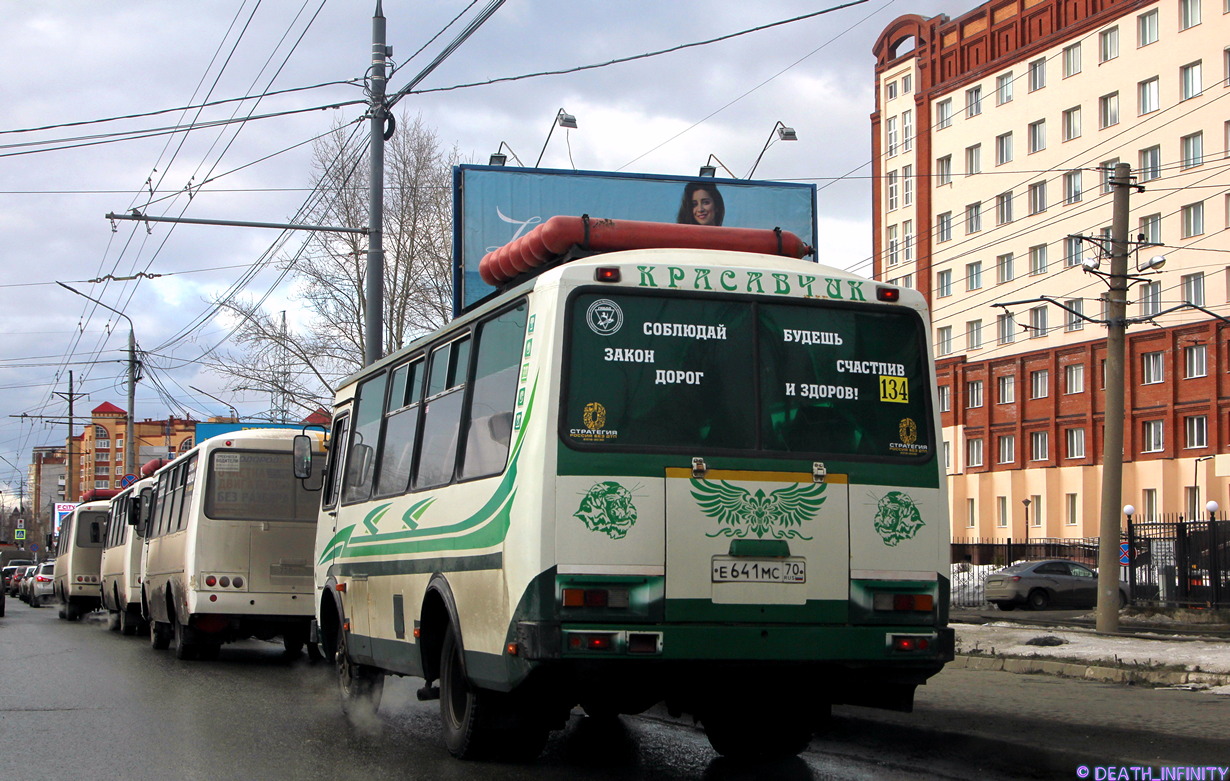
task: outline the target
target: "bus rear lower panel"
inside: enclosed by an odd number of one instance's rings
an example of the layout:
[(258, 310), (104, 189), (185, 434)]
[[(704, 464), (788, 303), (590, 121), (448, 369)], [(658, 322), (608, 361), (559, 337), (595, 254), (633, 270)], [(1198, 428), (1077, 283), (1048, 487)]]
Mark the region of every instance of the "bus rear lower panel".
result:
[(515, 631), (521, 656), (534, 667), (520, 687), (614, 712), (637, 713), (663, 700), (672, 710), (698, 714), (709, 708), (727, 708), (741, 696), (752, 699), (789, 693), (797, 701), (807, 701), (818, 707), (834, 704), (850, 704), (910, 712), (915, 688), (940, 671), (954, 653), (954, 631), (947, 627), (846, 627), (753, 625), (695, 626), (650, 625), (642, 627), (583, 626), (550, 622), (519, 622)]

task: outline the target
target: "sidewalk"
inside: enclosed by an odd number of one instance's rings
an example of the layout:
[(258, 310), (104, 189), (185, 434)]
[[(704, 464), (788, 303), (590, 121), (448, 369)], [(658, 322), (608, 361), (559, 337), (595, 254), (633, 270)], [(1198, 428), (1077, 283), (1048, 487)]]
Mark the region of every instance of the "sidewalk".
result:
[(1182, 634), (1176, 632), (1177, 625), (1148, 624), (1125, 617), (1118, 635), (1099, 635), (1089, 626), (1073, 625), (1086, 623), (1085, 617), (1074, 616), (1040, 625), (1026, 613), (1014, 619), (959, 611), (950, 619), (956, 633), (956, 657), (950, 665), (957, 668), (999, 670), (1020, 673), (1039, 673), (1101, 681), (1192, 688), (1230, 696), (1230, 638), (1219, 636), (1228, 628), (1219, 625), (1195, 626), (1184, 624)]

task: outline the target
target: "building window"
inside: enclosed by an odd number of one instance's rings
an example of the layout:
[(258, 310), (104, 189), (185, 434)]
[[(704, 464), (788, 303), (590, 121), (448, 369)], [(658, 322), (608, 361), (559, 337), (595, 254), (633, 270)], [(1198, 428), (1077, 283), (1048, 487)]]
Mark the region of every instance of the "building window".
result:
[(998, 225), (1003, 225), (1013, 221), (1013, 195), (1011, 191), (998, 195), (996, 199), (996, 216)]
[(1201, 62), (1199, 61), (1181, 67), (1180, 71), (1181, 93), (1181, 100), (1187, 100), (1199, 96), (1202, 92)]
[(983, 465), (983, 454), (982, 439), (977, 438), (967, 440), (967, 453), (966, 464), (970, 467), (978, 467)]
[(1184, 347), (1184, 355), (1185, 379), (1201, 377), (1207, 376), (1207, 350), (1206, 345), (1200, 344)]
[(1182, 168), (1186, 169), (1199, 166), (1203, 163), (1203, 132), (1198, 132), (1193, 134), (1185, 136), (1181, 138), (1181, 150)]
[(1046, 335), (1048, 328), (1048, 309), (1046, 305), (1035, 307), (1029, 310), (1030, 328), (1030, 338), (1041, 338)]
[(949, 412), (951, 409), (951, 386), (943, 385), (938, 387), (938, 393), (940, 409), (941, 412)]
[(969, 176), (977, 174), (981, 172), (981, 144), (976, 144), (965, 149), (965, 175)]
[(1208, 446), (1207, 433), (1207, 417), (1203, 415), (1197, 415), (1184, 418), (1185, 436), (1185, 448), (1204, 448)]
[(1102, 31), (1099, 36), (1099, 62), (1105, 62), (1118, 57), (1119, 53), (1119, 41), (1118, 28), (1115, 27)]
[(906, 220), (902, 222), (903, 244), (903, 259), (905, 263), (909, 263), (913, 261), (913, 256), (914, 234), (912, 228), (912, 220)]
[(1065, 303), (1068, 309), (1065, 313), (1065, 331), (1070, 332), (1082, 330), (1084, 326), (1083, 311), (1083, 299), (1067, 299)]
[(1062, 133), (1064, 141), (1069, 141), (1081, 136), (1081, 110), (1080, 106), (1076, 106), (1064, 111), (1062, 115)]
[(912, 74), (905, 74), (901, 80), (901, 93), (904, 95), (912, 92)]
[(967, 527), (972, 528), (976, 528), (977, 518), (975, 499), (971, 498), (967, 498), (966, 503), (966, 509)]
[(967, 383), (967, 408), (981, 408), (983, 405), (983, 380), (972, 380)]
[(1180, 30), (1186, 30), (1201, 23), (1201, 0), (1179, 0), (1180, 20)]
[(1099, 127), (1103, 129), (1119, 124), (1118, 92), (1099, 97)]
[(981, 289), (982, 285), (981, 273), (982, 269), (982, 265), (981, 261), (974, 261), (966, 265), (966, 276), (967, 290), (974, 290)]
[(1043, 508), (1042, 497), (1039, 495), (1031, 495), (1031, 502), (1033, 510), (1033, 515), (1030, 521), (1030, 525), (1034, 527), (1041, 527), (1043, 524)]
[(1181, 208), (1182, 222), (1182, 238), (1190, 238), (1204, 233), (1204, 217), (1203, 202), (1186, 205)]
[(951, 468), (952, 464), (951, 459), (951, 443), (947, 440), (943, 440), (943, 449), (944, 467), (947, 472), (951, 472)]
[(997, 395), (999, 404), (1011, 404), (1015, 402), (1015, 377), (1011, 375), (1005, 375), (997, 378)]
[(1141, 452), (1149, 453), (1154, 452), (1161, 452), (1164, 448), (1164, 430), (1163, 421), (1159, 420), (1145, 421), (1142, 427), (1142, 448)]
[(1044, 274), (1048, 271), (1047, 250), (1047, 244), (1033, 246), (1029, 248), (1030, 270), (1030, 275), (1037, 275)]
[(1009, 314), (1002, 314), (997, 317), (997, 336), (999, 345), (1006, 345), (1014, 342), (1016, 325), (1013, 315)]
[(945, 212), (938, 215), (936, 227), (937, 242), (946, 242), (952, 240), (952, 216), (951, 212)]
[(1012, 253), (1007, 253), (1002, 255), (997, 256), (996, 262), (997, 280), (999, 284), (1010, 282), (1014, 279), (1014, 257)]
[(1071, 459), (1080, 459), (1085, 457), (1085, 431), (1081, 428), (1071, 428), (1065, 430), (1066, 458)]
[(1157, 111), (1160, 107), (1160, 78), (1156, 76), (1138, 83), (1138, 114), (1143, 115)]
[(913, 132), (912, 110), (907, 110), (902, 112), (901, 118), (902, 124), (902, 150), (908, 152), (912, 150)]
[(912, 166), (906, 164), (902, 169), (903, 206), (911, 206), (913, 202), (914, 179), (912, 173)]
[(896, 99), (898, 92), (898, 83), (895, 81), (890, 81), (885, 86), (886, 101)]
[(937, 282), (936, 287), (936, 297), (940, 298), (952, 296), (952, 270), (946, 269), (938, 272), (936, 278)]
[(1062, 55), (1063, 76), (1066, 78), (1073, 76), (1081, 72), (1081, 44), (1078, 42), (1064, 48)]
[(1081, 239), (1077, 237), (1069, 236), (1063, 240), (1064, 250), (1064, 267), (1071, 267), (1080, 265), (1081, 261), (1082, 243)]
[(1141, 316), (1148, 317), (1156, 315), (1160, 312), (1160, 307), (1161, 285), (1160, 281), (1143, 282), (1140, 287), (1140, 300)]
[(943, 129), (951, 126), (952, 118), (952, 106), (951, 99), (946, 99), (936, 103), (936, 123), (937, 129)]
[(981, 85), (966, 90), (966, 111), (968, 117), (976, 116), (982, 113), (981, 100), (982, 100), (981, 91)]
[(1077, 494), (1069, 493), (1065, 495), (1065, 525), (1074, 526), (1078, 524), (1079, 520), (1078, 509), (1079, 507)]
[(981, 231), (981, 202), (978, 202), (967, 205), (966, 210), (966, 233), (971, 234)]
[(1082, 393), (1084, 389), (1084, 368), (1083, 364), (1069, 364), (1064, 367), (1065, 393), (1066, 395)]
[(1047, 207), (1047, 202), (1046, 181), (1030, 184), (1028, 193), (1029, 197), (1029, 213), (1032, 215), (1046, 211)]
[(1155, 384), (1164, 382), (1164, 364), (1163, 353), (1160, 351), (1155, 351), (1142, 354), (1142, 384)]
[[(1102, 162), (1099, 166), (1101, 177), (1101, 192), (1104, 194), (1110, 194), (1113, 190), (1112, 182), (1115, 170), (1119, 160), (1116, 158), (1108, 160)], [(1104, 230), (1105, 238), (1109, 238), (1109, 229)]]
[(1140, 151), (1139, 156), (1139, 164), (1138, 173), (1139, 179), (1142, 183), (1156, 179), (1160, 176), (1161, 158), (1161, 146), (1153, 146)]
[(1139, 233), (1144, 235), (1146, 242), (1161, 244), (1161, 214), (1152, 214), (1140, 218), (1138, 223), (1139, 227)]
[(1028, 68), (1028, 74), (1029, 92), (1040, 90), (1046, 86), (1046, 58), (1040, 58), (1030, 62)]
[(898, 153), (899, 140), (898, 121), (897, 117), (889, 117), (886, 121), (886, 138), (887, 154), (890, 158)]
[(1049, 435), (1047, 431), (1030, 432), (1030, 461), (1043, 461), (1049, 459)]
[(1138, 16), (1138, 46), (1142, 47), (1154, 43), (1158, 40), (1158, 11), (1155, 9)]
[[(1063, 177), (1064, 191), (1064, 201), (1065, 205), (1075, 204), (1081, 201), (1082, 195), (1082, 171), (1077, 170), (1065, 173)], [(1079, 247), (1077, 253), (1077, 263), (1079, 263)]]
[(1009, 464), (1015, 461), (1015, 435), (1003, 435), (998, 438), (998, 451), (999, 458), (998, 463), (1005, 464)]
[(942, 356), (951, 354), (953, 350), (952, 326), (945, 326), (937, 329), (936, 344), (937, 342), (937, 353)]
[(900, 261), (899, 254), (898, 225), (887, 226), (886, 232), (887, 254), (887, 263), (889, 267), (897, 265)]
[(1012, 101), (1013, 97), (1013, 83), (1014, 81), (1012, 71), (1008, 72), (997, 77), (996, 84), (996, 101), (997, 105), (1002, 105)]
[(1183, 295), (1185, 303), (1192, 304), (1198, 306), (1204, 306), (1205, 302), (1204, 287), (1205, 289), (1203, 272), (1197, 272), (1181, 277)]
[(1157, 489), (1142, 489), (1142, 497), (1140, 515), (1141, 520), (1155, 521), (1157, 518), (1158, 510)]
[(981, 348), (982, 344), (982, 321), (979, 319), (966, 322), (967, 350), (973, 351)]
[(996, 137), (995, 147), (996, 165), (1003, 165), (1013, 161), (1013, 134), (1009, 132)]
[(951, 185), (952, 181), (952, 159), (951, 155), (946, 155), (937, 159), (936, 164), (936, 185), (939, 186)]
[(899, 175), (897, 170), (887, 172), (886, 207), (888, 211), (893, 211), (899, 207)]
[(1028, 125), (1028, 150), (1030, 154), (1042, 151), (1046, 148), (1046, 125), (1045, 120), (1039, 120)]
[(1049, 394), (1049, 370), (1043, 369), (1030, 372), (1031, 396), (1032, 399), (1046, 398)]

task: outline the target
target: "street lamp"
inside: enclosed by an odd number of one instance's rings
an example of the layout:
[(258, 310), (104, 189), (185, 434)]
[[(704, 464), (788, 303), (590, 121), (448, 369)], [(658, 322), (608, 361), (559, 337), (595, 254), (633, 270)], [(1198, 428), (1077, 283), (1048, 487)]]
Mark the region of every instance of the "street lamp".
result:
[[(1024, 507), (1024, 513), (1025, 527), (1024, 542), (1027, 547), (1028, 543), (1029, 515), (1029, 508), (1032, 501), (1028, 498), (1022, 499), (1022, 504)], [(1026, 550), (1026, 556), (1028, 557), (1028, 551)]]
[(125, 475), (137, 475), (135, 467), (138, 447), (134, 436), (136, 367), (135, 330), (132, 320), (128, 315), (85, 294), (62, 282), (57, 282), (61, 287), (98, 305), (122, 317), (128, 321), (130, 328), (128, 343), (127, 412), (124, 467)]
[(575, 116), (567, 113), (561, 107), (558, 111), (550, 126), (549, 132), (539, 156), (534, 167), (538, 167), (544, 154), (554, 129), (557, 125), (567, 129), (576, 129), (578, 126)]
[(793, 128), (786, 126), (779, 120), (775, 124), (768, 137), (765, 144), (748, 174), (746, 178), (751, 179), (760, 161), (768, 147), (772, 142), (775, 134), (780, 141), (797, 141), (797, 133)]
[[(715, 155), (711, 153), (708, 158), (707, 163), (699, 168), (699, 177), (715, 177), (718, 165), (733, 179), (739, 178), (733, 174), (727, 166)], [(717, 166), (712, 165), (716, 162)]]
[(1195, 494), (1193, 498), (1192, 511), (1193, 519), (1200, 504), (1199, 503), (1198, 464), (1204, 461), (1212, 460), (1214, 457), (1210, 455), (1196, 458), (1193, 465), (1194, 474), (1193, 475), (1193, 489)]
[(504, 166), (507, 161), (508, 155), (503, 154), (503, 150), (507, 149), (508, 153), (516, 161), (519, 166), (524, 167), (524, 164), (506, 142), (501, 141), (496, 153), (491, 154), (489, 160), (489, 165), (496, 166)]
[(1209, 515), (1209, 519), (1210, 523), (1215, 522), (1215, 514), (1219, 511), (1219, 506), (1217, 502), (1211, 499), (1206, 505), (1206, 510)]

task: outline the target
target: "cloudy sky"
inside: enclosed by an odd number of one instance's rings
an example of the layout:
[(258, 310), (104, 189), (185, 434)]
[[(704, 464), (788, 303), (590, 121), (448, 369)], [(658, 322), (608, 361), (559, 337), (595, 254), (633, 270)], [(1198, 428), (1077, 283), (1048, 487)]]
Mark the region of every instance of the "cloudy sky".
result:
[[(363, 100), (361, 87), (342, 83), (194, 112), (179, 111), (114, 122), (93, 122), (217, 100), (361, 78), (369, 60), (373, 0), (218, 0), (187, 2), (62, 0), (6, 4), (0, 42), (0, 301), (0, 458), (0, 488), (15, 488), (13, 465), (29, 463), (31, 446), (64, 443), (65, 423), (30, 416), (64, 417), (71, 369), (79, 415), (107, 400), (126, 407), (124, 376), (127, 322), (56, 285), (61, 281), (130, 315), (152, 376), (137, 387), (137, 418), (226, 414), (225, 406), (189, 388), (199, 387), (252, 416), (272, 406), (263, 394), (228, 390), (195, 362), (228, 333), (224, 324), (209, 318), (208, 300), (248, 274), (278, 236), (270, 230), (121, 222), (114, 229), (103, 215), (140, 206), (148, 213), (200, 218), (285, 222), (308, 194), (311, 138), (364, 113), (355, 105), (117, 142), (109, 135)], [(407, 97), (398, 108), (418, 115), (467, 158), (482, 163), (504, 141), (528, 164), (537, 156), (559, 107), (577, 116), (578, 130), (553, 134), (542, 167), (692, 175), (711, 153), (743, 178), (778, 119), (797, 130), (799, 141), (770, 146), (755, 177), (817, 183), (821, 262), (866, 271), (870, 252), (869, 115), (872, 109), (873, 41), (889, 21), (905, 13), (958, 15), (974, 4), (942, 0), (873, 0), (829, 13), (705, 46), (590, 71)], [(426, 89), (598, 63), (722, 36), (825, 9), (830, 5), (800, 0), (665, 2), (658, 0), (509, 0), (419, 87)], [(487, 2), (383, 0), (396, 71), (389, 89), (401, 87), (458, 33), (455, 25), (410, 62), (405, 61), (458, 15), (471, 20)], [(248, 280), (244, 292), (295, 308), (290, 285), (269, 268)]]

